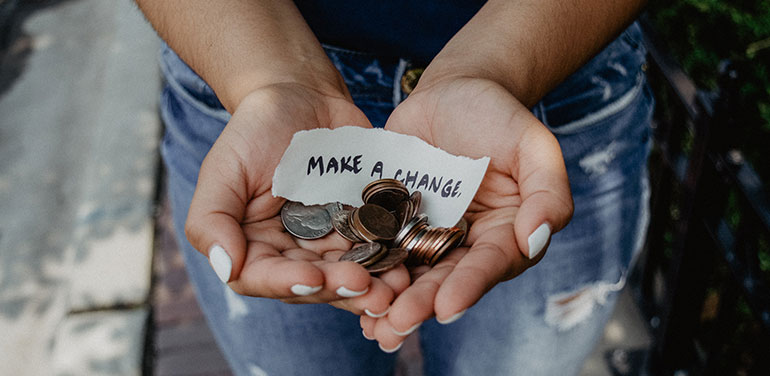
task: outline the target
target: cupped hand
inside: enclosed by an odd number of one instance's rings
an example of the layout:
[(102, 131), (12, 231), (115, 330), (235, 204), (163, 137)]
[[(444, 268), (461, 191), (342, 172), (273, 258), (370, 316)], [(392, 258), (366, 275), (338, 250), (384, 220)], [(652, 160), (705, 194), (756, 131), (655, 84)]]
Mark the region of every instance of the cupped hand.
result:
[(333, 302), (337, 306), (362, 315), (367, 308), (370, 312), (384, 312), (397, 293), (391, 285), (402, 291), (409, 282), (407, 269), (401, 268), (379, 278), (372, 278), (364, 268), (352, 262), (337, 262), (340, 255), (352, 245), (336, 233), (313, 241), (295, 239), (283, 229), (279, 214), (285, 200), (271, 195), (273, 173), (295, 132), (315, 128), (333, 128), (346, 125), (371, 126), (365, 116), (346, 95), (328, 95), (298, 84), (279, 84), (255, 90), (241, 101), (231, 119), (203, 161), (185, 227), (186, 235), (193, 246), (208, 257), (217, 275), (239, 294), (278, 299), (291, 303)]
[(532, 114), (503, 87), (490, 80), (461, 77), (451, 77), (419, 86), (393, 113), (386, 124), (386, 129), (416, 136), (452, 154), (476, 158), (490, 156), (490, 164), (478, 191), (464, 216), (470, 224), (465, 246), (455, 250), (432, 268), (423, 267), (413, 270), (415, 277), (411, 285), (396, 298), (388, 315), (378, 319), (362, 316), (361, 324), (367, 337), (376, 338), (385, 350), (395, 349), (420, 322), (435, 316), (441, 322), (447, 323), (456, 319), (498, 283), (514, 278), (541, 259), (552, 234), (565, 226), (571, 217), (573, 205), (562, 155), (556, 138)]

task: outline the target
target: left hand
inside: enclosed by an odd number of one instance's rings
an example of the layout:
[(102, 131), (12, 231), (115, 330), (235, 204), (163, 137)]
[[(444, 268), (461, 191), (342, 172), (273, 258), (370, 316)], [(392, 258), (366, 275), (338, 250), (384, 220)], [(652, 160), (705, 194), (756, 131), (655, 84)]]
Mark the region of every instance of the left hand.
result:
[(395, 299), (387, 316), (380, 318), (361, 316), (361, 325), (366, 335), (377, 339), (383, 349), (396, 349), (411, 329), (435, 315), (439, 321), (447, 321), (469, 308), (498, 283), (514, 278), (542, 258), (551, 234), (563, 228), (571, 218), (573, 205), (564, 162), (557, 140), (543, 124), (505, 88), (490, 80), (462, 77), (448, 77), (418, 87), (405, 101), (396, 108), (386, 124), (386, 129), (416, 136), (450, 153), (475, 158), (486, 156), (491, 158), (487, 172), (465, 216), (470, 225), (465, 247), (456, 249), (432, 268), (420, 267), (413, 270), (414, 282)]

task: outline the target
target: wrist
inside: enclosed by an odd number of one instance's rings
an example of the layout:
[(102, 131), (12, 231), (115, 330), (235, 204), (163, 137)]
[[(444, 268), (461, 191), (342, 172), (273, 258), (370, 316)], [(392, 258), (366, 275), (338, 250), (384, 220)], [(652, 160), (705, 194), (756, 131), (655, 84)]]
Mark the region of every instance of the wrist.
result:
[[(347, 88), (341, 76), (330, 63), (318, 62), (314, 64), (308, 64), (301, 66), (285, 64), (282, 68), (269, 70), (255, 69), (251, 71), (244, 72), (236, 77), (231, 77), (223, 83), (219, 89), (214, 86), (214, 90), (225, 108), (232, 113), (243, 101), (246, 97), (253, 93), (285, 88), (294, 88), (312, 91), (324, 96), (335, 98), (350, 98)], [(279, 62), (275, 66), (283, 66)]]
[(421, 76), (415, 91), (426, 89), (441, 83), (455, 80), (474, 79), (494, 82), (496, 84), (504, 87), (516, 97), (525, 96), (528, 85), (522, 80), (518, 79), (504, 70), (500, 69), (501, 65), (491, 63), (491, 57), (483, 62), (464, 59), (447, 54), (443, 56), (439, 55), (433, 61), (425, 70)]

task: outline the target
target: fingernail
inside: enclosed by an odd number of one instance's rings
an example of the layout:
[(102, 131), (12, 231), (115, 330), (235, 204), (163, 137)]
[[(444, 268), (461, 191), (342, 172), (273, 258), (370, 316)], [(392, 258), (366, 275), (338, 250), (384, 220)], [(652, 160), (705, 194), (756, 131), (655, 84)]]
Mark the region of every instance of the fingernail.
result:
[(415, 325), (403, 332), (400, 332), (398, 331), (394, 328), (392, 328), (392, 331), (396, 334), (400, 336), (406, 336), (414, 332), (421, 324), (421, 322), (416, 324)]
[(373, 313), (367, 309), (364, 310), (367, 316), (374, 318), (379, 318), (384, 316), (389, 312), (390, 308), (390, 305), (386, 310), (381, 313), (377, 314)]
[(291, 285), (291, 290), (295, 295), (302, 296), (306, 296), (311, 295), (316, 293), (322, 289), (322, 286), (309, 286), (300, 284), (296, 284), (292, 286)]
[(364, 294), (368, 291), (368, 287), (366, 288), (362, 291), (357, 291), (351, 290), (343, 286), (340, 286), (336, 291), (336, 293), (340, 296), (350, 298), (359, 296)]
[(371, 338), (367, 336), (364, 330), (362, 330), (363, 337), (367, 339), (368, 340), (374, 340), (374, 338)]
[(403, 342), (402, 342), (392, 349), (387, 349), (382, 346), (382, 344), (378, 344), (380, 348), (383, 352), (389, 353), (393, 353), (399, 350), (403, 344)]
[(551, 228), (547, 223), (543, 223), (528, 237), (529, 253), (529, 258), (532, 259), (534, 258), (542, 251), (549, 239), (551, 234)]
[(441, 320), (437, 318), (437, 322), (441, 324), (446, 325), (452, 323), (456, 321), (464, 315), (467, 310), (468, 309), (466, 309), (457, 313), (450, 317), (445, 320)]
[(213, 269), (221, 281), (225, 283), (229, 281), (232, 268), (232, 261), (230, 257), (224, 249), (219, 245), (213, 245), (209, 250), (209, 259)]

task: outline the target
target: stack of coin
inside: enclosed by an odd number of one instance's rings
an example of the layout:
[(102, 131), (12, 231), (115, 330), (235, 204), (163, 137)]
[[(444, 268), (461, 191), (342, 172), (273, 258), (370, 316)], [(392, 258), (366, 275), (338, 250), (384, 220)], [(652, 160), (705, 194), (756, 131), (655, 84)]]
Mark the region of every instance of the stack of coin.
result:
[(421, 203), (421, 195), (418, 190), (411, 194), (401, 181), (393, 179), (381, 179), (368, 184), (362, 191), (363, 206), (356, 208), (338, 203), (306, 206), (299, 203), (287, 201), (281, 212), (282, 221), (288, 232), (298, 238), (307, 239), (320, 238), (330, 232), (332, 228), (344, 238), (354, 243), (367, 243), (362, 246), (358, 246), (345, 253), (340, 260), (357, 262), (373, 273), (390, 269), (409, 259), (409, 263), (435, 265), (441, 257), (464, 242), (465, 229), (456, 227), (448, 228), (439, 228), (429, 227), (425, 214), (418, 214)]
[(409, 220), (411, 221), (400, 230), (394, 241), (394, 246), (403, 248), (407, 250), (409, 254), (407, 262), (411, 264), (426, 264), (432, 266), (436, 264), (448, 251), (457, 247), (463, 243), (465, 236), (465, 231), (457, 226), (449, 228), (437, 227), (430, 227), (427, 222), (427, 216), (421, 214)]

